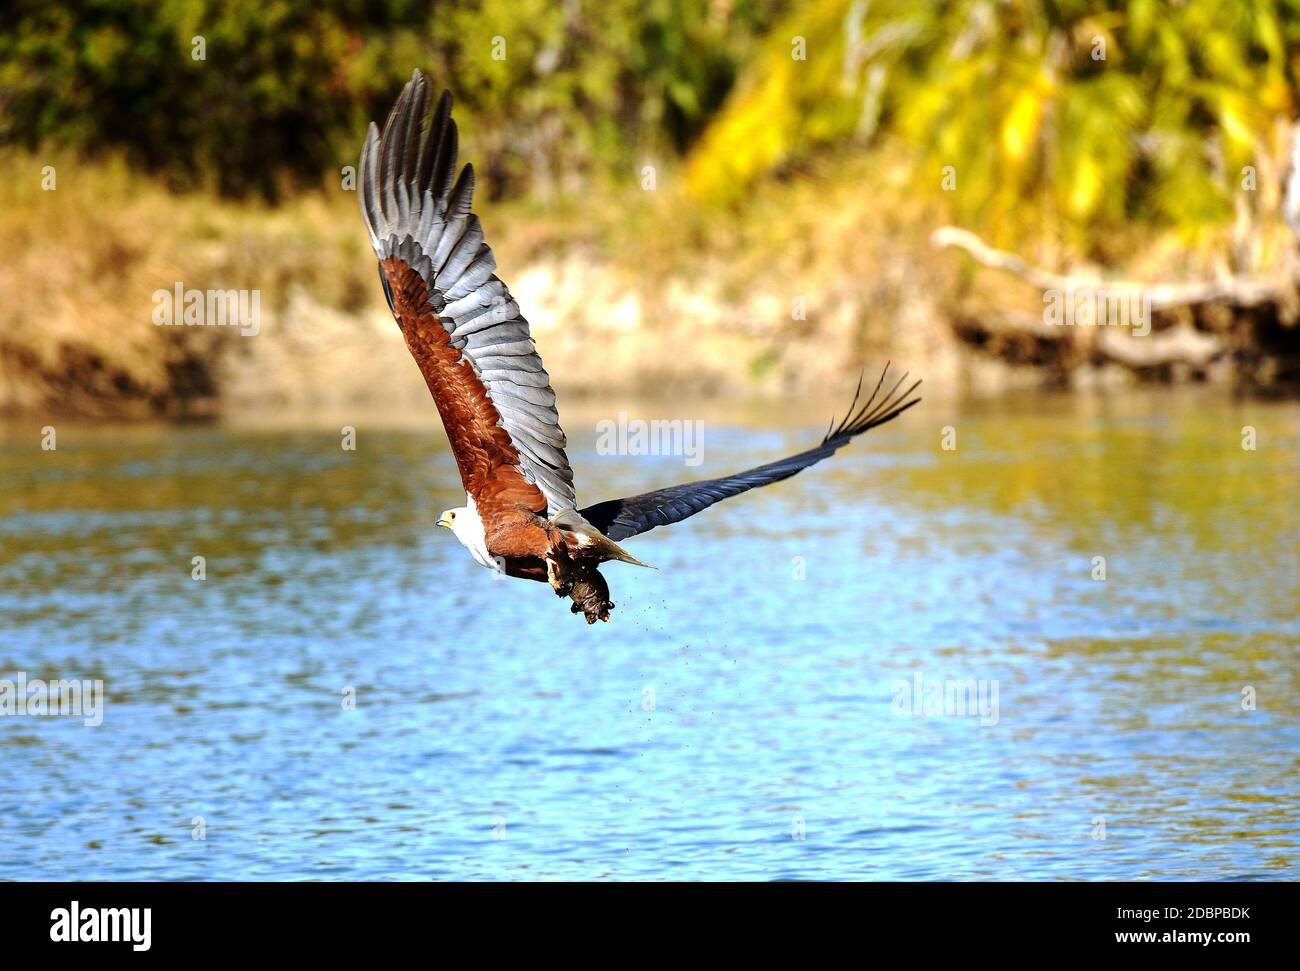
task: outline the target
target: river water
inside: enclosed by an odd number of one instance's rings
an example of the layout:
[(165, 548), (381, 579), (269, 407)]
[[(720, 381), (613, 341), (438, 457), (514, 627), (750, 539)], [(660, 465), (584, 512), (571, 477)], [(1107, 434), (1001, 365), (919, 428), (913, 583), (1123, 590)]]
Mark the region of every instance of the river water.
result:
[[(658, 571), (610, 564), (613, 622), (588, 628), (541, 584), (495, 579), (434, 523), (464, 497), (431, 407), (428, 428), (359, 426), (356, 451), (342, 450), (338, 427), (56, 425), (56, 450), (41, 450), (41, 420), (0, 427), (0, 679), (103, 681), (102, 719), (11, 712), (0, 718), (0, 879), (722, 879), (1271, 879), (1300, 877), (1300, 405), (1154, 391), (1099, 399), (1038, 395), (964, 404), (925, 403), (811, 471), (626, 544)], [(581, 500), (747, 467), (810, 444), (828, 415), (735, 407), (703, 426), (703, 464), (687, 468), (683, 456), (599, 455), (594, 421), (568, 423)], [(638, 417), (682, 417), (693, 410), (671, 405)]]

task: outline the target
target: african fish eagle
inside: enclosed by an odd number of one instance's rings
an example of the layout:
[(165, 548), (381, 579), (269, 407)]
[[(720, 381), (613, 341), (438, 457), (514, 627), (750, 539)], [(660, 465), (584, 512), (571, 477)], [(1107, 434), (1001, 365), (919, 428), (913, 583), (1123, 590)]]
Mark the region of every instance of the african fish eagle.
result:
[(389, 306), (440, 413), (466, 492), (465, 506), (443, 512), (438, 524), (449, 528), (479, 564), (515, 577), (548, 581), (558, 596), (572, 598), (571, 612), (582, 612), (588, 623), (608, 620), (613, 604), (598, 564), (612, 559), (645, 566), (619, 545), (619, 541), (687, 518), (724, 499), (787, 478), (829, 456), (858, 435), (893, 419), (921, 400), (911, 396), (919, 381), (900, 393), (906, 374), (882, 395), (888, 364), (869, 399), (859, 407), (857, 392), (845, 418), (831, 427), (818, 445), (792, 456), (733, 475), (677, 485), (579, 509), (554, 394), (521, 310), (494, 271), (496, 264), (477, 217), (471, 210), (474, 172), (468, 164), (456, 175), (457, 132), (447, 91), (430, 113), (430, 88), (417, 69), (389, 114), (382, 133), (371, 123), (360, 160), (360, 204)]

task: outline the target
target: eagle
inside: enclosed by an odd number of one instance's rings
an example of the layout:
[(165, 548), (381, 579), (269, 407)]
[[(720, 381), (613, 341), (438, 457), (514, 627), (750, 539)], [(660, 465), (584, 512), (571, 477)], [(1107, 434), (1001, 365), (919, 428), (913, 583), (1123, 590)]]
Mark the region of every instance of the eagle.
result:
[(358, 183), (361, 214), (377, 259), (382, 290), (408, 349), (422, 373), (444, 425), (466, 494), (465, 505), (442, 512), (437, 525), (449, 528), (478, 564), (513, 577), (545, 582), (590, 624), (610, 619), (609, 587), (597, 566), (611, 560), (647, 566), (618, 544), (628, 538), (684, 520), (720, 501), (787, 478), (828, 457), (862, 433), (894, 419), (921, 400), (912, 396), (919, 381), (902, 390), (906, 373), (885, 391), (888, 363), (870, 395), (861, 402), (862, 378), (844, 419), (832, 423), (819, 443), (803, 452), (732, 475), (681, 484), (579, 508), (553, 389), (520, 308), (495, 272), (496, 262), (472, 207), (475, 173), (468, 163), (456, 173), (458, 147), (449, 91), (432, 106), (429, 84), (418, 68), (394, 105), (381, 132), (371, 122), (361, 154)]

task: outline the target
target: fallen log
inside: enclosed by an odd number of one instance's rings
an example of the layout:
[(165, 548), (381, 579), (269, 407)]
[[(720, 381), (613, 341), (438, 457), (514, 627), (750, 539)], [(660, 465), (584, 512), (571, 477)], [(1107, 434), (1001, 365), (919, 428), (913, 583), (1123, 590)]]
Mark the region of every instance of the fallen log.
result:
[(932, 233), (932, 243), (940, 248), (959, 248), (983, 265), (1012, 273), (1038, 289), (1066, 292), (1103, 287), (1107, 290), (1134, 293), (1149, 298), (1152, 309), (1161, 310), (1212, 302), (1223, 302), (1248, 309), (1293, 298), (1297, 280), (1250, 277), (1230, 277), (1220, 280), (1173, 284), (1166, 284), (1062, 275), (1034, 266), (1015, 254), (991, 247), (972, 232), (952, 226), (944, 226)]
[[(1003, 308), (984, 313), (978, 321), (966, 312), (954, 326), (958, 335), (968, 344), (1013, 363), (1042, 363), (1058, 379), (1082, 362), (1112, 362), (1131, 370), (1202, 374), (1216, 360), (1236, 348), (1239, 366), (1250, 363), (1239, 354), (1244, 347), (1256, 347), (1256, 359), (1277, 359), (1279, 373), (1292, 373), (1293, 342), (1268, 338), (1279, 327), (1290, 335), (1300, 302), (1300, 260), (1286, 260), (1288, 269), (1271, 277), (1231, 276), (1216, 280), (1181, 283), (1154, 283), (1055, 273), (1027, 262), (1017, 254), (994, 248), (970, 231), (947, 225), (933, 232), (932, 241), (937, 247), (961, 249), (982, 266), (1012, 274), (1044, 294), (1044, 303), (1073, 313), (1076, 295), (1088, 313), (1062, 320), (1046, 313), (1040, 317)], [(1133, 311), (1127, 319), (1115, 320), (1114, 309)], [(1227, 313), (1227, 327), (1212, 322)]]

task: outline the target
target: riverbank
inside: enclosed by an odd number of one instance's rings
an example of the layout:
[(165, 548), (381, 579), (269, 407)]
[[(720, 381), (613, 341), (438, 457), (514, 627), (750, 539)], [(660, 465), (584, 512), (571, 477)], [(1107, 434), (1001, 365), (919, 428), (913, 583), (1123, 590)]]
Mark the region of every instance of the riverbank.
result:
[[(949, 217), (940, 205), (915, 201), (906, 164), (885, 154), (829, 162), (824, 170), (765, 185), (740, 209), (706, 209), (690, 202), (672, 172), (661, 173), (655, 190), (607, 186), (544, 206), (517, 202), (479, 207), (503, 277), (524, 309), (555, 385), (570, 399), (593, 394), (785, 397), (843, 385), (887, 357), (949, 391), (994, 392), (1016, 387), (1121, 385), (1146, 380), (1286, 385), (1295, 373), (1296, 328), (1287, 321), (1226, 315), (1155, 320), (1155, 334), (1186, 325), (1224, 348), (1193, 367), (1127, 368), (1095, 352), (1095, 335), (1044, 323), (1040, 290), (933, 243), (933, 234)], [(352, 192), (334, 185), (295, 196), (278, 206), (172, 193), (119, 162), (85, 163), (20, 154), (5, 161), (14, 176), (0, 188), (0, 294), (0, 411), (130, 417), (366, 407), (380, 410), (424, 401), (426, 392), (384, 305)], [(186, 290), (257, 293), (257, 327), (189, 325), (160, 326), (158, 292), (172, 293)], [(1197, 279), (1213, 275), (1217, 240), (1202, 240), (1198, 249), (1136, 239), (1114, 243), (1130, 279)], [(1068, 261), (1041, 245), (1026, 247), (1038, 259)], [(54, 167), (55, 188), (41, 189), (46, 164)]]

